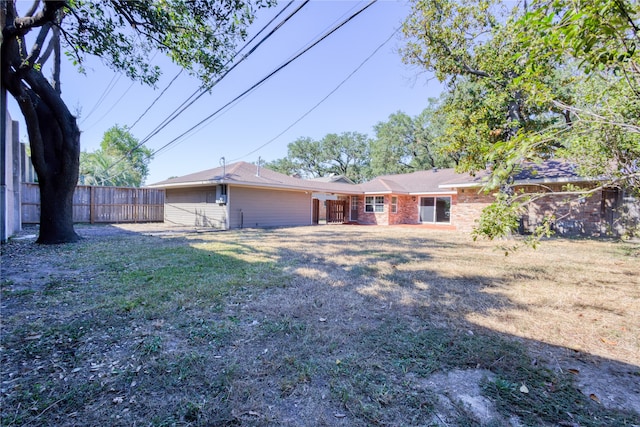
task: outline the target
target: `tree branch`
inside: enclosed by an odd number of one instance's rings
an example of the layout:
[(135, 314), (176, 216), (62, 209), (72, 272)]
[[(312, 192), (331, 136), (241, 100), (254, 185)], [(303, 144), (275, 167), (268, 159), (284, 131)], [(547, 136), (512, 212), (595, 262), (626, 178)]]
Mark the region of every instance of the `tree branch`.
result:
[(54, 38), (50, 39), (46, 49), (45, 50), (41, 55), (36, 62), (36, 63), (40, 66), (44, 65), (49, 58), (50, 56), (53, 51), (54, 45), (53, 39)]
[(20, 69), (32, 68), (35, 63), (36, 63), (41, 51), (42, 47), (50, 29), (52, 24), (49, 22), (43, 25), (32, 47), (32, 49), (28, 56), (23, 60), (20, 66)]
[(628, 123), (624, 123), (612, 121), (606, 117), (593, 112), (582, 109), (572, 106), (566, 104), (560, 101), (555, 100), (551, 102), (559, 108), (567, 110), (577, 115), (582, 114), (595, 118), (597, 122), (614, 126), (622, 128), (627, 130), (633, 133), (640, 133), (640, 125), (636, 125)]
[(31, 7), (27, 12), (25, 15), (26, 16), (33, 16), (40, 4), (40, 0), (34, 0), (34, 1)]
[(31, 16), (21, 17), (15, 17), (14, 24), (15, 28), (26, 32), (33, 28), (42, 26), (48, 23), (51, 23), (55, 21), (57, 11), (66, 5), (66, 1), (45, 1), (42, 10)]

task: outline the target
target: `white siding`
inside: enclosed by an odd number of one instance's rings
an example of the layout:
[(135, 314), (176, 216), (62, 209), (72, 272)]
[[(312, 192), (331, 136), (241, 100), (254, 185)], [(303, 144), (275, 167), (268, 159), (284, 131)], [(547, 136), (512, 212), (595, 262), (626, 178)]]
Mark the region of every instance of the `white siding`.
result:
[(290, 191), (261, 189), (241, 187), (230, 187), (229, 192), (229, 210), (230, 228), (242, 228), (288, 226), (311, 225), (311, 194), (303, 191)]
[(228, 229), (227, 212), (227, 206), (215, 203), (216, 197), (216, 186), (197, 189), (167, 189), (165, 203), (165, 222), (171, 224), (200, 227), (206, 227)]

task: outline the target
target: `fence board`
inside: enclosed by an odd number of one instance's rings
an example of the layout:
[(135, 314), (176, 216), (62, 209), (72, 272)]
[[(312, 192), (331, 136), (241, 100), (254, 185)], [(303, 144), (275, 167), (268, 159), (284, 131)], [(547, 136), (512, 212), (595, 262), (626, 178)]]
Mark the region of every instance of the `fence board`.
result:
[[(73, 200), (73, 220), (77, 223), (120, 223), (143, 222), (164, 222), (164, 211), (165, 191), (161, 189), (118, 187), (76, 186)], [(22, 224), (39, 223), (40, 207), (40, 196), (38, 184), (28, 183), (23, 183), (21, 192), (22, 204)]]

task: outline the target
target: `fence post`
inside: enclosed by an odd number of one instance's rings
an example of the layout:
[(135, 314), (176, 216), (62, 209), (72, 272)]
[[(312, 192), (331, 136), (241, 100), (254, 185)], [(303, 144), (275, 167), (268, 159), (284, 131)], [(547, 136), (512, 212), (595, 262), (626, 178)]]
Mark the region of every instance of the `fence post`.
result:
[(95, 223), (95, 187), (91, 185), (90, 190), (90, 207), (89, 205), (90, 213), (90, 223), (93, 224)]
[(139, 207), (140, 209), (139, 202), (140, 198), (139, 195), (141, 191), (141, 189), (135, 189), (134, 194), (133, 193), (134, 199), (133, 208), (134, 210), (133, 215), (134, 223), (138, 223), (139, 211)]

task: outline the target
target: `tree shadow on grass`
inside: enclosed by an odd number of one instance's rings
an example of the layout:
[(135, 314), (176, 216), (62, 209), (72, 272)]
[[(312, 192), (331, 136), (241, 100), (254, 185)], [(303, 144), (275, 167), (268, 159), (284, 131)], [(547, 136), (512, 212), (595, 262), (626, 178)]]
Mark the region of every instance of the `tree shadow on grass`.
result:
[[(489, 315), (496, 311), (529, 309), (500, 292), (506, 278), (495, 273), (471, 274), (455, 266), (479, 255), (480, 249), (433, 235), (403, 236), (348, 232), (341, 237), (324, 233), (299, 234), (304, 230), (265, 230), (228, 233), (154, 236), (108, 233), (103, 228), (99, 237), (76, 245), (15, 251), (18, 257), (3, 265), (3, 281), (23, 267), (37, 268), (38, 263), (50, 265), (44, 276), (31, 276), (25, 286), (46, 280), (53, 286), (37, 287), (29, 294), (12, 294), (9, 281), (3, 288), (3, 425), (81, 425), (105, 423), (112, 425), (350, 425), (514, 425), (513, 415), (524, 425), (637, 425), (638, 367), (488, 329), (469, 320), (471, 315)], [(595, 372), (627, 384), (627, 400), (608, 394), (611, 384), (590, 392), (580, 377)], [(469, 379), (470, 372), (475, 378), (453, 386), (452, 377)]]

